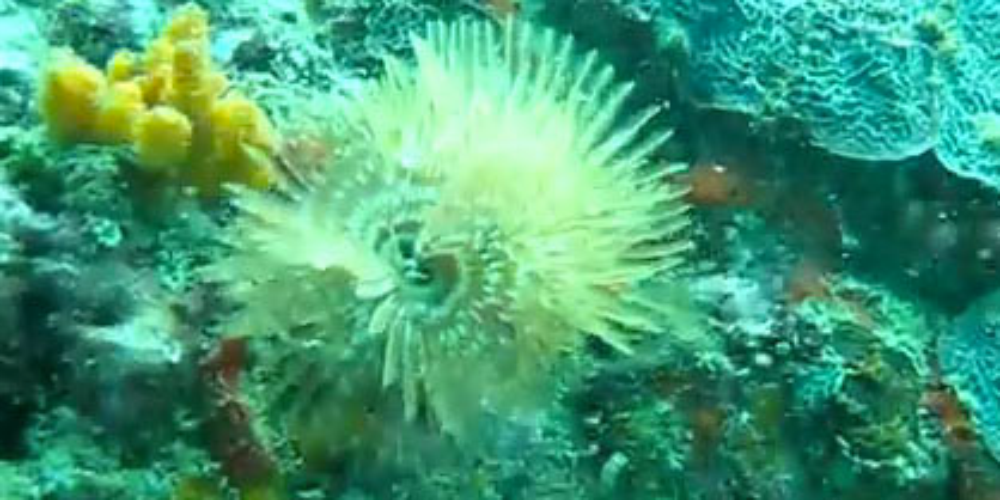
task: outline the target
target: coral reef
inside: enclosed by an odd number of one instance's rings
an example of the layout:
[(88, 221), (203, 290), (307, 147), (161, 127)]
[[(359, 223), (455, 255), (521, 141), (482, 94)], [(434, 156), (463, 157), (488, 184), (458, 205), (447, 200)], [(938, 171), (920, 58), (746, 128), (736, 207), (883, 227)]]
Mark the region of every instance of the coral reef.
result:
[(221, 467), (223, 474), (240, 493), (242, 497), (264, 500), (276, 500), (285, 498), (281, 472), (276, 461), (256, 436), (251, 411), (243, 401), (240, 389), (241, 374), (245, 366), (247, 352), (245, 339), (230, 338), (224, 340), (201, 362), (200, 371), (202, 400), (201, 404), (207, 407), (202, 425), (208, 450)]
[(37, 72), (35, 61), (44, 39), (33, 20), (34, 13), (17, 8), (12, 2), (0, 2), (0, 127), (23, 123), (30, 114), (30, 99), (33, 80)]
[(996, 104), (1000, 91), (996, 78), (1000, 71), (1000, 54), (987, 40), (1000, 34), (993, 22), (1000, 13), (1000, 7), (990, 2), (956, 2), (942, 1), (931, 25), (941, 31), (941, 72), (946, 90), (941, 97), (941, 130), (935, 152), (945, 166), (959, 175), (978, 180), (993, 188), (1000, 188), (1000, 152), (997, 148), (996, 126), (1000, 117), (1000, 107)]
[(157, 499), (170, 499), (175, 483), (188, 476), (194, 476), (208, 466), (208, 461), (199, 451), (179, 443), (158, 450), (159, 462), (154, 466), (123, 467), (115, 449), (103, 442), (100, 428), (82, 421), (65, 407), (51, 412), (34, 427), (31, 437), (32, 458), (8, 467), (0, 467), (0, 492), (6, 493), (17, 485), (28, 485), (25, 489), (12, 492), (4, 498), (17, 499), (48, 498), (60, 500), (83, 498), (102, 500), (135, 497)]
[(160, 21), (161, 11), (154, 0), (71, 0), (58, 2), (42, 8), (45, 17), (46, 39), (51, 46), (70, 46), (87, 61), (106, 61), (121, 47), (135, 48), (139, 46), (141, 40), (153, 34), (155, 23)]
[(321, 45), (331, 52), (344, 67), (367, 76), (378, 75), (384, 55), (402, 56), (410, 54), (410, 34), (421, 30), (426, 23), (436, 20), (458, 17), (462, 15), (483, 15), (482, 5), (476, 8), (477, 1), (449, 0), (395, 0), (372, 2), (360, 0), (304, 0), (303, 5), (307, 18)]
[[(135, 297), (136, 303), (125, 305), (124, 319), (104, 324), (109, 318), (100, 323), (80, 325), (73, 345), (66, 353), (72, 408), (114, 437), (113, 442), (118, 443), (123, 453), (137, 460), (155, 454), (164, 443), (174, 440), (182, 430), (178, 424), (184, 404), (178, 404), (188, 399), (194, 386), (189, 351), (179, 325), (180, 321), (167, 303), (152, 297)], [(145, 292), (140, 284), (118, 285), (136, 295)], [(114, 290), (116, 284), (107, 284), (108, 289)], [(105, 270), (109, 277), (115, 271)]]
[(997, 190), (997, 6), (992, 0), (774, 0), (305, 0), (298, 2), (131, 0), (0, 0), (0, 499), (504, 499), (985, 500), (1000, 493), (993, 328), (1000, 258), (1000, 205)]
[(56, 306), (44, 299), (41, 290), (45, 281), (58, 281), (66, 277), (60, 270), (32, 265), (28, 257), (39, 250), (37, 240), (45, 240), (45, 234), (56, 231), (56, 222), (49, 218), (32, 210), (5, 181), (0, 187), (0, 283), (0, 376), (0, 405), (2, 409), (4, 429), (3, 456), (15, 456), (24, 452), (23, 433), (39, 403), (38, 399), (48, 381), (45, 368), (57, 359), (58, 351), (50, 342), (65, 339), (46, 327), (39, 317), (51, 313)]
[[(870, 280), (860, 280), (847, 273), (837, 272), (787, 230), (775, 233), (771, 213), (721, 207), (714, 220), (706, 218), (704, 230), (723, 223), (724, 234), (700, 242), (720, 268), (694, 281), (695, 298), (717, 321), (714, 326), (724, 340), (728, 367), (707, 377), (672, 364), (669, 401), (687, 415), (697, 416), (689, 425), (694, 432), (695, 453), (679, 481), (681, 491), (693, 495), (727, 495), (730, 488), (713, 489), (705, 485), (732, 482), (751, 498), (854, 498), (875, 495), (886, 498), (949, 498), (953, 462), (962, 452), (964, 437), (955, 435), (947, 439), (939, 418), (946, 418), (952, 432), (962, 433), (960, 419), (940, 416), (927, 405), (929, 392), (936, 386), (934, 350), (937, 333), (948, 323), (934, 307)], [(961, 458), (961, 468), (977, 469), (982, 464)], [(968, 490), (982, 492), (992, 489), (981, 482)], [(953, 404), (940, 415), (957, 413)], [(792, 271), (783, 278), (776, 276), (783, 268)], [(676, 400), (676, 394), (693, 393), (685, 399)]]
[[(186, 346), (166, 302), (147, 294), (157, 288), (155, 279), (145, 279), (143, 273), (109, 257), (107, 241), (94, 241), (86, 220), (37, 212), (4, 183), (0, 232), (2, 298), (0, 368), (5, 381), (0, 388), (0, 403), (3, 409), (2, 457), (41, 462), (36, 465), (24, 465), (26, 473), (69, 474), (62, 466), (87, 471), (84, 462), (70, 456), (55, 464), (46, 464), (31, 440), (31, 435), (59, 405), (72, 414), (75, 424), (62, 427), (58, 439), (75, 439), (76, 432), (88, 427), (107, 454), (92, 453), (100, 463), (150, 463), (158, 458), (166, 442), (176, 442), (181, 433), (178, 419), (191, 383), (185, 373)], [(109, 479), (76, 491), (76, 485), (62, 493), (64, 486), (41, 486), (60, 479), (34, 479), (43, 494), (58, 498), (115, 498), (129, 485), (127, 480)], [(0, 161), (6, 172), (17, 173), (16, 165), (28, 158), (17, 156)], [(77, 198), (65, 198), (83, 208), (89, 194), (76, 192)], [(66, 488), (77, 479), (66, 478)], [(84, 477), (78, 482), (93, 483)]]
[(601, 366), (587, 376), (581, 386), (574, 391), (570, 398), (581, 440), (588, 444), (581, 449), (591, 450), (580, 459), (598, 480), (594, 488), (607, 498), (643, 498), (669, 494), (684, 484), (685, 474), (696, 467), (697, 429), (693, 424), (695, 411), (689, 407), (690, 399), (669, 387), (674, 379), (695, 378), (697, 370), (677, 364), (675, 369), (667, 370), (657, 362), (633, 360)]
[(945, 452), (939, 428), (923, 404), (924, 390), (929, 386), (932, 374), (929, 353), (932, 346), (935, 323), (912, 304), (908, 304), (867, 285), (841, 279), (831, 290), (831, 299), (808, 300), (795, 309), (792, 327), (803, 343), (811, 343), (819, 348), (818, 357), (796, 369), (794, 402), (801, 411), (800, 418), (817, 428), (832, 420), (839, 424), (834, 454), (868, 474), (877, 471), (882, 479), (910, 488), (939, 482), (946, 472)]

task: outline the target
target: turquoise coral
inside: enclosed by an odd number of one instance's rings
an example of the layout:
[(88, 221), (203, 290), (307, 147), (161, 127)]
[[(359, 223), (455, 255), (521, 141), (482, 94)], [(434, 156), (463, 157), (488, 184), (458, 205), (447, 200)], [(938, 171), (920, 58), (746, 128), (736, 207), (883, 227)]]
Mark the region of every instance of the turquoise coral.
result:
[(839, 2), (820, 0), (684, 0), (668, 7), (686, 34), (691, 56), (693, 97), (700, 102), (715, 107), (760, 115), (796, 117), (806, 124), (816, 144), (843, 156), (876, 160), (898, 159), (921, 153), (934, 145), (936, 95), (932, 80), (928, 78), (933, 62), (929, 49), (911, 41), (916, 38), (916, 22), (933, 6), (930, 0), (888, 0)]
[(749, 114), (761, 119), (793, 118), (803, 124), (814, 144), (835, 154), (865, 161), (895, 161), (933, 151), (947, 170), (1000, 189), (1000, 155), (996, 122), (1000, 112), (1000, 52), (994, 48), (1000, 9), (995, 2), (959, 0), (684, 0), (665, 3), (664, 39), (681, 32), (688, 48), (690, 71), (687, 80), (693, 100), (704, 106)]
[(979, 436), (986, 449), (996, 460), (1000, 462), (1000, 294), (994, 293), (972, 304), (968, 309), (956, 318), (950, 328), (941, 335), (938, 345), (938, 359), (945, 382), (955, 389), (959, 399), (969, 410)]
[(817, 349), (806, 363), (798, 364), (792, 374), (794, 403), (800, 418), (805, 418), (818, 428), (827, 428), (838, 437), (826, 445), (847, 463), (864, 470), (878, 470), (897, 484), (944, 477), (944, 446), (935, 428), (921, 413), (924, 391), (931, 379), (929, 348), (933, 345), (934, 317), (915, 304), (896, 297), (881, 287), (852, 279), (842, 279), (833, 285), (830, 299), (810, 298), (792, 309), (793, 329), (800, 335), (812, 337)]

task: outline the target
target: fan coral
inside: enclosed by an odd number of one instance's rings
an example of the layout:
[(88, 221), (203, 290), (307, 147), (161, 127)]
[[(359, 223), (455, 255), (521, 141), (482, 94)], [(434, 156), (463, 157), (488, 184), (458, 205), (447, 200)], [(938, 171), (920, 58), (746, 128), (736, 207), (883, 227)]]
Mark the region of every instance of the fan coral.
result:
[(675, 304), (663, 294), (666, 273), (681, 264), (690, 242), (681, 235), (688, 223), (682, 190), (664, 179), (677, 168), (649, 162), (647, 157), (668, 138), (669, 132), (646, 132), (658, 110), (646, 109), (617, 126), (630, 85), (615, 83), (612, 68), (600, 64), (594, 52), (578, 58), (571, 39), (508, 21), (500, 30), (486, 21), (431, 25), (423, 37), (414, 37), (415, 67), (389, 58), (385, 76), (364, 86), (334, 111), (327, 139), (337, 146), (333, 160), (314, 175), (292, 175), (279, 194), (241, 190), (235, 200), (242, 214), (228, 236), (233, 253), (210, 272), (244, 308), (229, 329), (242, 334), (276, 334), (287, 340), (307, 339), (304, 351), (325, 345), (330, 364), (346, 357), (373, 357), (383, 386), (401, 390), (404, 413), (412, 419), (423, 407), (448, 431), (461, 433), (462, 417), (485, 409), (516, 411), (532, 408), (544, 386), (555, 387), (557, 362), (584, 355), (583, 343), (589, 336), (629, 353), (637, 335), (664, 332)]
[(62, 143), (131, 144), (136, 151), (138, 164), (148, 173), (196, 187), (203, 196), (215, 196), (223, 183), (232, 182), (260, 188), (271, 184), (271, 155), (276, 147), (276, 138), (268, 119), (256, 104), (235, 92), (227, 92), (227, 78), (212, 66), (209, 56), (209, 28), (207, 14), (200, 8), (191, 4), (179, 9), (161, 35), (150, 43), (142, 57), (127, 51), (119, 51), (112, 57), (103, 73), (69, 52), (60, 52), (52, 60), (43, 76), (40, 89), (40, 111), (52, 137)]

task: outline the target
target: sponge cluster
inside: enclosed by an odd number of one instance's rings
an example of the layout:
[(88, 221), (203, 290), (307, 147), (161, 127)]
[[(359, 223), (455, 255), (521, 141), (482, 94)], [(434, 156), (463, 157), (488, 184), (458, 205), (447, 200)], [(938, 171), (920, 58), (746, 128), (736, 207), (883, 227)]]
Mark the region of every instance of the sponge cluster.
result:
[(222, 184), (229, 182), (260, 188), (271, 184), (271, 157), (276, 145), (275, 133), (265, 114), (253, 101), (229, 89), (229, 82), (223, 73), (213, 67), (209, 54), (209, 27), (207, 13), (192, 3), (180, 8), (160, 35), (140, 55), (126, 50), (117, 51), (102, 72), (67, 49), (54, 54), (42, 77), (38, 108), (51, 137), (62, 144), (87, 143), (133, 146), (139, 163), (146, 171), (196, 187), (202, 195), (216, 195)]

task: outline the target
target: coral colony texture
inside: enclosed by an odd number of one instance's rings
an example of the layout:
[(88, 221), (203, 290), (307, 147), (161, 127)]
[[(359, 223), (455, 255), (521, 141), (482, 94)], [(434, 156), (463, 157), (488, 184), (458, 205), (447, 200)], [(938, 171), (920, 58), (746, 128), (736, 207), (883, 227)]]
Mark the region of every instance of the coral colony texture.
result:
[(0, 0), (0, 500), (988, 500), (1000, 498), (1000, 45), (1000, 0), (203, 0)]
[(992, 1), (907, 0), (841, 1), (814, 0), (681, 0), (663, 3), (674, 29), (684, 31), (691, 46), (691, 78), (693, 97), (706, 105), (766, 117), (793, 117), (806, 125), (813, 143), (837, 155), (868, 160), (898, 160), (933, 150), (944, 168), (963, 176), (1000, 188), (1000, 161), (997, 156), (998, 90), (995, 83), (1000, 56), (990, 42), (1000, 29), (996, 22), (1000, 6)]

